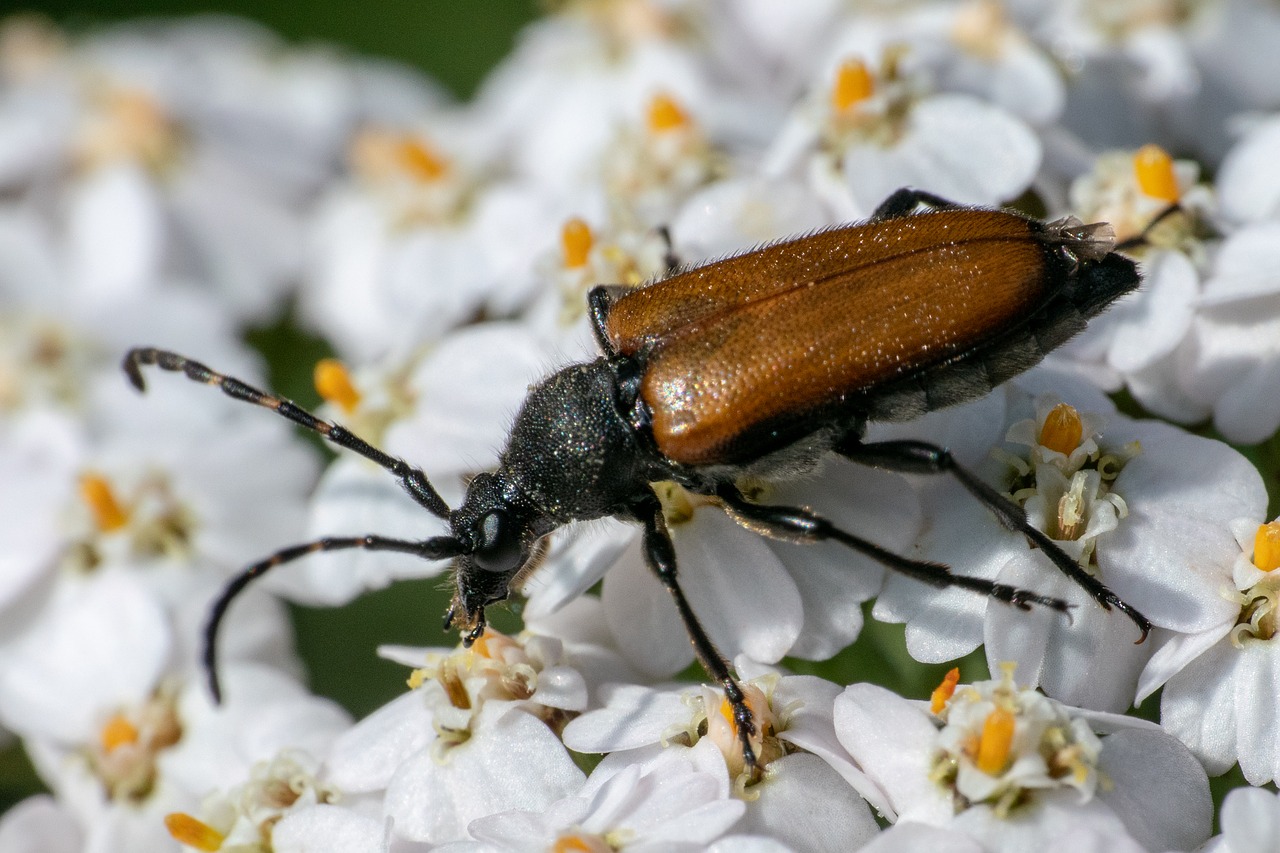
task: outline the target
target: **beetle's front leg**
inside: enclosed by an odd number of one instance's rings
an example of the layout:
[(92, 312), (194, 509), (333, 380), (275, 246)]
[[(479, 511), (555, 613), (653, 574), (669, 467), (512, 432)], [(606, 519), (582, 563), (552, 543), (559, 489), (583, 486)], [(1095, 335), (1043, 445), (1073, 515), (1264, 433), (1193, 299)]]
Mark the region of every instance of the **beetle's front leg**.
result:
[(648, 565), (671, 595), (689, 636), (697, 657), (708, 674), (721, 685), (733, 712), (735, 727), (742, 748), (744, 763), (748, 773), (754, 773), (757, 758), (751, 740), (757, 729), (755, 720), (740, 686), (729, 670), (728, 664), (707, 635), (688, 602), (677, 580), (677, 565), (674, 547), (666, 526), (660, 501), (651, 492), (632, 506), (633, 515), (644, 525), (643, 552)]

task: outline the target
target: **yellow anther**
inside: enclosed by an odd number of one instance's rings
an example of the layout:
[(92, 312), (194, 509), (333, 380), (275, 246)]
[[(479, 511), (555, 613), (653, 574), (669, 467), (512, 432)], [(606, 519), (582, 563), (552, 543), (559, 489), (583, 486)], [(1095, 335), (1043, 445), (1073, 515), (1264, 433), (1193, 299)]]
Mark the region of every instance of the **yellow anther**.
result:
[(936, 715), (941, 712), (954, 694), (960, 675), (959, 668), (953, 668), (948, 671), (939, 685), (931, 694), (931, 712)]
[(317, 392), (323, 399), (337, 406), (348, 414), (352, 413), (360, 403), (361, 395), (352, 382), (349, 372), (339, 360), (327, 358), (317, 362), (313, 372), (313, 382)]
[(403, 168), (413, 176), (424, 182), (436, 181), (448, 171), (449, 162), (424, 141), (413, 138), (403, 138), (398, 147), (398, 158)]
[(416, 690), (424, 684), (427, 678), (428, 674), (425, 669), (420, 668), (412, 670), (406, 681), (408, 687), (412, 690)]
[(830, 96), (831, 105), (836, 113), (843, 113), (848, 111), (858, 103), (870, 97), (874, 91), (874, 79), (866, 64), (858, 58), (845, 60), (838, 68)]
[(1148, 196), (1171, 204), (1179, 201), (1180, 193), (1176, 176), (1173, 167), (1173, 161), (1169, 154), (1158, 145), (1148, 144), (1139, 149), (1134, 158), (1135, 175), (1140, 189)]
[(994, 776), (1004, 771), (1007, 766), (1015, 728), (1015, 715), (1005, 708), (995, 708), (984, 723), (975, 761), (977, 768), (984, 773)]
[(575, 217), (568, 220), (562, 227), (561, 239), (563, 260), (564, 266), (569, 269), (577, 269), (586, 266), (594, 241), (594, 236), (590, 228), (584, 220)]
[(99, 737), (104, 752), (109, 754), (121, 746), (137, 743), (139, 737), (139, 730), (133, 723), (121, 714), (117, 714), (108, 720), (101, 730)]
[(1080, 445), (1083, 435), (1083, 425), (1077, 410), (1068, 404), (1060, 403), (1052, 409), (1046, 417), (1039, 436), (1039, 443), (1046, 448), (1069, 456)]
[(120, 504), (106, 479), (98, 474), (83, 474), (80, 479), (79, 484), (81, 497), (92, 513), (96, 526), (101, 532), (108, 533), (116, 531), (127, 525), (129, 518), (127, 510)]
[(1253, 560), (1255, 566), (1264, 571), (1269, 572), (1280, 567), (1280, 519), (1259, 526), (1255, 538)]
[(170, 813), (164, 819), (165, 825), (171, 836), (181, 844), (203, 851), (219, 851), (226, 837), (207, 824), (186, 813)]
[(685, 110), (671, 96), (664, 93), (659, 93), (652, 98), (648, 106), (647, 121), (649, 131), (653, 133), (663, 133), (688, 127), (691, 121)]

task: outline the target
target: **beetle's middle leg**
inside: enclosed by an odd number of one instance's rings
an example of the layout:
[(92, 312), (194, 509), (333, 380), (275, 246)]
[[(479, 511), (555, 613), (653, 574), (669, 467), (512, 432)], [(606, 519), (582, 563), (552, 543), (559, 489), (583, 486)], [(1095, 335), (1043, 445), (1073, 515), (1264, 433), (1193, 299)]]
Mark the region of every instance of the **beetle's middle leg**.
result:
[(936, 588), (958, 587), (1008, 603), (1026, 611), (1036, 604), (1068, 614), (1071, 605), (1063, 600), (983, 578), (954, 574), (945, 564), (916, 560), (902, 556), (839, 528), (826, 519), (805, 508), (750, 503), (732, 482), (718, 485), (716, 492), (727, 510), (737, 521), (761, 534), (785, 541), (802, 543), (824, 541), (836, 541), (875, 560), (888, 568)]
[(972, 494), (993, 512), (1004, 528), (1022, 534), (1054, 563), (1056, 567), (1086, 591), (1105, 609), (1116, 608), (1133, 621), (1141, 631), (1139, 643), (1145, 640), (1152, 627), (1151, 622), (1140, 612), (1124, 601), (1093, 575), (1086, 571), (1048, 536), (1029, 522), (1023, 509), (959, 464), (947, 449), (922, 441), (903, 440), (865, 443), (851, 437), (836, 448), (837, 452), (860, 464), (910, 474), (951, 474)]
[(643, 550), (646, 562), (671, 595), (686, 629), (698, 659), (709, 675), (722, 686), (733, 713), (735, 727), (742, 749), (745, 766), (750, 774), (755, 771), (757, 758), (751, 739), (757, 730), (754, 715), (747, 704), (745, 694), (731, 673), (728, 664), (709, 637), (694, 613), (677, 580), (677, 565), (674, 547), (667, 528), (660, 501), (650, 492), (631, 508), (635, 516), (644, 525)]

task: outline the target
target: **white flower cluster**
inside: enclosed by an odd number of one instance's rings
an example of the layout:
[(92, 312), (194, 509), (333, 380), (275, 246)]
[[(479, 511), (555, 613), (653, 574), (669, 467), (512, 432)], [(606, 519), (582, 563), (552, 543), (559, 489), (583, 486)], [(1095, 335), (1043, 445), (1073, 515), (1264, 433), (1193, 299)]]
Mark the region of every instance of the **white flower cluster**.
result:
[[(283, 43), (249, 25), (223, 19), (130, 25), (73, 39), (35, 16), (0, 23), (0, 742), (20, 741), (48, 790), (0, 816), (0, 853), (15, 851), (762, 851), (1160, 851), (1196, 849), (1210, 838), (1215, 812), (1207, 778), (1236, 766), (1253, 787), (1280, 780), (1280, 534), (1259, 469), (1229, 444), (1168, 424), (1202, 425), (1274, 462), (1280, 415), (1280, 112), (1280, 9), (1265, 0), (807, 0), (569, 0), (529, 29), (473, 102), (460, 106), (407, 70)], [(325, 465), (283, 419), (175, 377), (143, 398), (128, 390), (118, 362), (130, 345), (168, 346), (261, 387), (264, 369), (243, 334), (288, 314), (340, 356), (315, 368), (326, 416), (424, 470), (453, 507), (473, 474), (492, 469), (530, 381), (595, 352), (584, 295), (596, 283), (639, 284), (669, 269), (868, 214), (903, 185), (970, 203), (1111, 223), (1144, 267), (1144, 285), (1039, 367), (976, 402), (870, 432), (938, 443), (1025, 509), (1030, 522), (1155, 625), (1145, 644), (1123, 614), (1105, 611), (949, 477), (908, 477), (832, 460), (801, 480), (741, 483), (754, 501), (813, 508), (844, 529), (896, 553), (1076, 603), (1070, 613), (1019, 610), (962, 590), (929, 588), (837, 545), (769, 541), (733, 522), (715, 501), (658, 485), (689, 604), (740, 677), (756, 726), (752, 769), (720, 688), (670, 682), (695, 660), (682, 620), (629, 525), (607, 520), (551, 533), (542, 565), (522, 581), (524, 633), (488, 631), (469, 648), (382, 650), (412, 668), (407, 692), (359, 722), (305, 688), (281, 600), (335, 605), (401, 577), (433, 577), (449, 567), (361, 549), (309, 556), (249, 587), (229, 612), (220, 649), (224, 703), (212, 701), (200, 657), (209, 602), (239, 569), (296, 541), (372, 533), (418, 540), (441, 529), (381, 468), (344, 454)], [(789, 672), (787, 659), (826, 660), (856, 641), (866, 615), (905, 626), (906, 648), (919, 662), (953, 661), (982, 647), (995, 679), (961, 685), (954, 669), (927, 701)], [(1242, 785), (1222, 805), (1215, 853), (1280, 849), (1280, 805), (1269, 791)], [(1164, 421), (1129, 418), (1106, 394), (1121, 391)], [(1162, 687), (1158, 724), (1123, 714)]]

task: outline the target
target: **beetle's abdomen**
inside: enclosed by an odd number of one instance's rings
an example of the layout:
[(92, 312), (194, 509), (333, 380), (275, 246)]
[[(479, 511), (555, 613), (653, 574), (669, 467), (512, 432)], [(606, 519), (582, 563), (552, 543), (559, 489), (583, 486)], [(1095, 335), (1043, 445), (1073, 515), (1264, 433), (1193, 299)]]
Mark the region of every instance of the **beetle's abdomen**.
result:
[[(874, 395), (938, 368), (996, 348), (1051, 303), (1070, 278), (1059, 247), (1044, 239), (1044, 225), (1001, 211), (964, 209), (916, 215), (823, 232), (695, 269), (623, 296), (612, 306), (607, 325), (612, 344), (623, 354), (641, 353), (646, 364), (640, 395), (651, 411), (653, 436), (661, 452), (678, 463), (700, 465), (738, 462), (799, 438), (827, 413), (875, 415)], [(985, 393), (988, 387), (959, 392), (951, 402)]]

